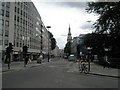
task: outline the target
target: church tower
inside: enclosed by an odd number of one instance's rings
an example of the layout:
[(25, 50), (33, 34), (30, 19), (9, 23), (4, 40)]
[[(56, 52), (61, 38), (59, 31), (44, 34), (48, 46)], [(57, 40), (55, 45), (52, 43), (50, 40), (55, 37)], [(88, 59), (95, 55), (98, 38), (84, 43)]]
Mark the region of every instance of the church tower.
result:
[(68, 30), (67, 42), (71, 42), (72, 40), (71, 31), (70, 24), (69, 26), (69, 30), (68, 28), (69, 32)]

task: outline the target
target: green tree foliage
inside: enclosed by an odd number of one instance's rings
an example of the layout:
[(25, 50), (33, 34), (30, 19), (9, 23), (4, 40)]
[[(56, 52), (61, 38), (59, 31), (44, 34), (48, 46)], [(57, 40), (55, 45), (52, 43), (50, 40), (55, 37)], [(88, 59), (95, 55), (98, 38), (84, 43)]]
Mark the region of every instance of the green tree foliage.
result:
[[(101, 34), (105, 34), (105, 33), (110, 35), (110, 37), (112, 44), (112, 48), (113, 52), (119, 52), (117, 50), (118, 50), (120, 50), (120, 46), (119, 48), (120, 44), (120, 2), (89, 2), (88, 4), (88, 8), (86, 9), (88, 13), (95, 13), (99, 15), (99, 19), (94, 23), (95, 33)], [(116, 51), (116, 46), (117, 48), (117, 49)]]
[(56, 39), (54, 38), (52, 33), (48, 31), (49, 35), (49, 37), (51, 40), (51, 50), (55, 49), (56, 45)]
[(64, 53), (68, 53), (69, 56), (71, 53), (71, 42), (67, 42), (64, 49)]
[(102, 56), (105, 54), (104, 48), (110, 48), (108, 47), (112, 44), (111, 43), (109, 35), (103, 34), (99, 34), (93, 33), (91, 34), (86, 34), (84, 38), (84, 43), (86, 47), (91, 47), (92, 49), (92, 54), (96, 54)]

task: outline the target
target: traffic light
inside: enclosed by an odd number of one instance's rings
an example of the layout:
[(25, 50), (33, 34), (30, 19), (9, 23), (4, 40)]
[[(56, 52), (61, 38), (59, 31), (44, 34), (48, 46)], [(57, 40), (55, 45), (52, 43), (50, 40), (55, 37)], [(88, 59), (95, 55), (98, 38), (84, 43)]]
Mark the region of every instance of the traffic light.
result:
[(27, 46), (23, 46), (23, 53), (27, 53), (28, 49), (28, 47)]
[(9, 43), (9, 51), (12, 52), (13, 52), (13, 47), (12, 43)]
[(10, 53), (10, 50), (8, 46), (6, 49), (6, 55)]

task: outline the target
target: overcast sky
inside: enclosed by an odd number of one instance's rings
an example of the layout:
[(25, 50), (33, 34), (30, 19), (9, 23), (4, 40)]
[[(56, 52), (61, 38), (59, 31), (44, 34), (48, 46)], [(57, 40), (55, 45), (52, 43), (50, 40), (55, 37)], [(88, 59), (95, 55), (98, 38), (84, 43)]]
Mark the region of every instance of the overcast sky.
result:
[[(67, 41), (67, 37), (69, 25), (70, 23), (72, 37), (80, 36), (78, 35), (80, 34), (85, 34), (93, 31), (92, 26), (92, 25), (96, 20), (99, 17), (94, 14), (88, 14), (85, 9), (86, 9), (87, 5), (86, 2), (45, 2), (44, 0), (44, 2), (40, 0), (32, 0), (36, 7), (40, 15), (43, 22), (46, 26), (50, 26), (52, 27), (48, 30), (54, 35), (54, 39), (55, 38), (60, 49), (63, 49)], [(87, 22), (87, 21), (91, 21), (92, 22)]]

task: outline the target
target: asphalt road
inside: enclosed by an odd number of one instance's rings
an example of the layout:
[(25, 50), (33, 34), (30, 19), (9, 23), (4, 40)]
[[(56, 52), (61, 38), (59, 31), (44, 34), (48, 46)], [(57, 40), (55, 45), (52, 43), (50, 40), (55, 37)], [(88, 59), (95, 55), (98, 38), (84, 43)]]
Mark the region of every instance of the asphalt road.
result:
[(118, 88), (118, 79), (116, 78), (100, 76), (87, 74), (83, 74), (76, 72), (72, 72), (71, 68), (69, 67), (72, 67), (72, 63), (62, 59), (54, 59), (56, 60), (51, 60), (51, 62), (43, 64), (39, 66), (25, 69), (25, 70), (16, 71), (7, 73), (4, 73), (2, 77), (2, 87), (5, 88)]

